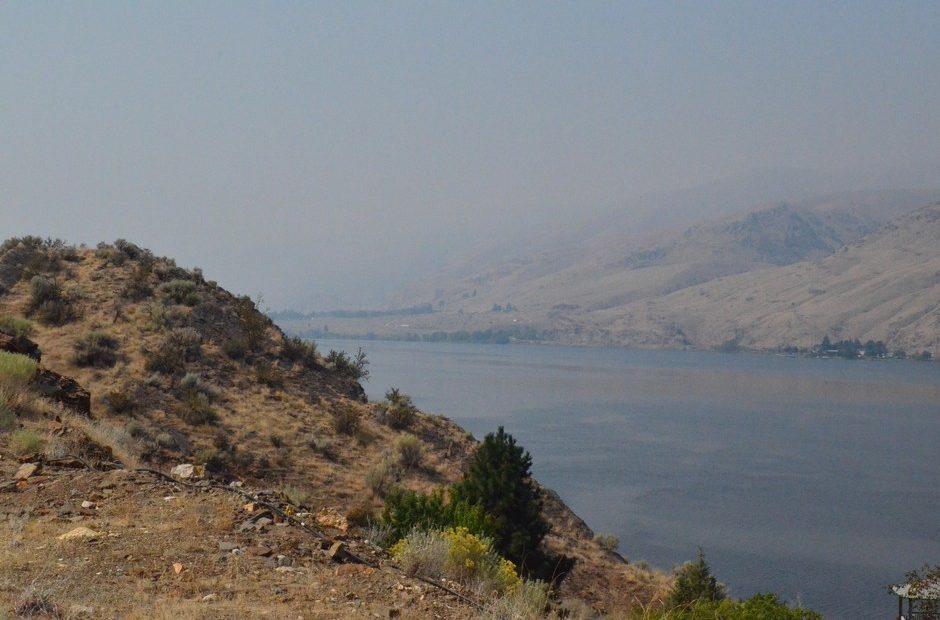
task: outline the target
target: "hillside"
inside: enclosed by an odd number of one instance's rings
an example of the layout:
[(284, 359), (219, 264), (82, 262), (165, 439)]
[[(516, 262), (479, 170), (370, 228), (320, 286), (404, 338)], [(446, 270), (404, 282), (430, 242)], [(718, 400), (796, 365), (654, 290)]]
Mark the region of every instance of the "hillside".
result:
[[(282, 322), (289, 331), (407, 337), (446, 333), (498, 331), (562, 343), (660, 347), (710, 348), (737, 338), (742, 346), (765, 348), (816, 343), (827, 332), (840, 338), (883, 339), (895, 348), (936, 350), (936, 333), (923, 321), (908, 327), (905, 313), (929, 313), (935, 303), (923, 286), (929, 283), (938, 240), (909, 219), (928, 192), (877, 192), (845, 194), (766, 206), (747, 213), (706, 222), (681, 230), (639, 237), (607, 231), (588, 240), (580, 247), (547, 251), (482, 268), (447, 285), (446, 274), (433, 284), (435, 290), (413, 299), (432, 303), (436, 313), (420, 316), (364, 321), (317, 318)], [(838, 290), (846, 276), (833, 260), (847, 252), (864, 266), (855, 270), (859, 288), (864, 277), (872, 278), (856, 296), (842, 296), (828, 304), (819, 291)], [(815, 300), (790, 297), (792, 273), (801, 273)], [(749, 290), (733, 307), (723, 304), (723, 297), (738, 283)], [(911, 254), (902, 250), (907, 245), (920, 248), (926, 261), (911, 263)], [(900, 280), (878, 276), (910, 268)], [(890, 242), (882, 233), (897, 229)], [(747, 318), (738, 315), (738, 308), (747, 308)]]
[(595, 317), (618, 340), (653, 341), (678, 328), (694, 347), (713, 347), (735, 337), (744, 348), (767, 349), (783, 345), (812, 346), (828, 333), (835, 339), (856, 338), (883, 340), (891, 348), (940, 353), (940, 204), (931, 205), (897, 219), (864, 238), (819, 261), (799, 263), (782, 268), (761, 270), (722, 279), (671, 294), (643, 305), (635, 304)]
[[(384, 403), (367, 403), (359, 381), (368, 369), (353, 357), (316, 351), (312, 346), (286, 338), (247, 298), (231, 295), (197, 270), (187, 270), (124, 241), (90, 250), (27, 237), (0, 245), (0, 317), (7, 317), (4, 330), (24, 332), (0, 343), (9, 350), (41, 352), (41, 380), (14, 391), (3, 387), (0, 414), (0, 537), (0, 612), (99, 617), (240, 617), (246, 612), (314, 617), (475, 617), (479, 612), (463, 600), (403, 574), (388, 555), (366, 541), (365, 516), (377, 514), (391, 485), (426, 491), (460, 478), (478, 443), (450, 420), (417, 412), (404, 430), (389, 427)], [(555, 496), (545, 491), (544, 515), (553, 529), (546, 540), (550, 550), (576, 559), (575, 567), (559, 587), (557, 600), (606, 611), (659, 600), (671, 584), (669, 576), (632, 566), (595, 543), (592, 531)], [(191, 486), (159, 476), (180, 464), (195, 464), (194, 482), (204, 466), (206, 479)], [(421, 464), (401, 466), (398, 447), (407, 436), (416, 437)], [(338, 563), (324, 549), (337, 540), (369, 564)], [(80, 526), (92, 531), (74, 541), (58, 538)], [(22, 461), (35, 463), (39, 469), (22, 477)], [(313, 533), (296, 526), (300, 517), (312, 525)]]

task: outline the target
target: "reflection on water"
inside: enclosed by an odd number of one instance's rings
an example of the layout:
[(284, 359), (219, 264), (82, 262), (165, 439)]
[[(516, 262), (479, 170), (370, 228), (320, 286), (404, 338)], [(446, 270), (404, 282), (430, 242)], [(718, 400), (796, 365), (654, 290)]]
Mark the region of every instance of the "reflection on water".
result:
[(557, 347), (328, 341), (324, 347), (366, 350), (371, 362), (367, 393), (377, 399), (392, 384), (409, 393), (423, 410), (446, 414), (479, 437), (503, 424), (532, 452), (536, 477), (558, 492), (596, 531), (618, 534), (624, 554), (666, 568), (694, 556), (697, 546), (704, 547), (716, 573), (740, 596), (773, 589), (792, 601), (798, 599), (834, 618), (882, 618), (891, 613), (893, 602), (882, 587), (925, 562), (940, 563), (940, 364), (798, 359), (784, 357)]

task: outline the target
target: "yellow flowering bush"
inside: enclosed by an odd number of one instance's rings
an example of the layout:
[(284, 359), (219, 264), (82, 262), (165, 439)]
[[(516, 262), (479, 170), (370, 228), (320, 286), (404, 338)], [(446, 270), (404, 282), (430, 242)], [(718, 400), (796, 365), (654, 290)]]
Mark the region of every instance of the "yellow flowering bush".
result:
[(462, 579), (470, 578), (477, 572), (482, 569), (493, 553), (488, 542), (471, 533), (464, 526), (445, 530), (442, 535), (449, 544), (448, 556), (450, 568)]
[(463, 526), (444, 530), (414, 531), (391, 547), (390, 552), (401, 564), (402, 568), (409, 574), (435, 578), (446, 577), (488, 593), (506, 594), (514, 592), (522, 582), (512, 562), (499, 556), (492, 548), (492, 544), (487, 538), (477, 536)]

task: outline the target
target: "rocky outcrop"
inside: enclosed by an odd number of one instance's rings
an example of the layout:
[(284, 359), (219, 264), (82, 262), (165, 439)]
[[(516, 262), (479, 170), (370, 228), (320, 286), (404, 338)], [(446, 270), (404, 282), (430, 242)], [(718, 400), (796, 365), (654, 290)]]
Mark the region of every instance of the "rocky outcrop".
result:
[(13, 336), (0, 331), (0, 351), (4, 351), (21, 354), (30, 357), (38, 362), (41, 358), (41, 353), (38, 345), (34, 342), (26, 338)]
[(89, 391), (84, 388), (75, 380), (44, 368), (39, 368), (35, 380), (35, 386), (37, 390), (43, 397), (60, 403), (64, 406), (82, 415), (89, 416), (91, 409), (91, 399)]

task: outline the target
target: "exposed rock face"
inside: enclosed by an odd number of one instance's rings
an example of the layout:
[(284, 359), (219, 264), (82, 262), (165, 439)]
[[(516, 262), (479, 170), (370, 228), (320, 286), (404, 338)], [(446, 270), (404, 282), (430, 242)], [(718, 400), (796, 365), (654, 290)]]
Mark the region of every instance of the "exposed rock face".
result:
[(26, 338), (18, 338), (2, 332), (0, 332), (0, 350), (25, 355), (32, 358), (38, 362), (41, 358), (41, 353), (37, 344)]
[(39, 368), (35, 380), (36, 387), (40, 394), (46, 398), (60, 403), (78, 413), (86, 416), (90, 415), (91, 405), (90, 393), (75, 380), (45, 368)]

